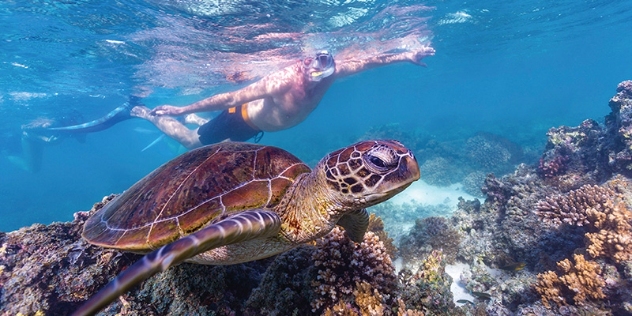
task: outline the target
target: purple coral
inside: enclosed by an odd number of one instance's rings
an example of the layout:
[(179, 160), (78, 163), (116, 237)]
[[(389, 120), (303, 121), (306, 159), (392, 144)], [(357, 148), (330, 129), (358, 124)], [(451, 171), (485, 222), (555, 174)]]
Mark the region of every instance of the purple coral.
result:
[(544, 157), (540, 158), (538, 168), (537, 170), (539, 175), (544, 178), (551, 178), (559, 175), (565, 172), (567, 168), (567, 164), (570, 159), (567, 155), (556, 155), (551, 158), (547, 159)]

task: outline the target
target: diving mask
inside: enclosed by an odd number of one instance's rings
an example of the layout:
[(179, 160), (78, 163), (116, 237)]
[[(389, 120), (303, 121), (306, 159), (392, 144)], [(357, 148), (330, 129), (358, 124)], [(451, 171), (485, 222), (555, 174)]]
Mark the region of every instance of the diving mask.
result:
[(316, 54), (315, 58), (311, 59), (311, 60), (308, 64), (308, 74), (311, 81), (319, 81), (329, 76), (334, 73), (335, 69), (335, 63), (332, 55), (326, 51), (323, 51)]

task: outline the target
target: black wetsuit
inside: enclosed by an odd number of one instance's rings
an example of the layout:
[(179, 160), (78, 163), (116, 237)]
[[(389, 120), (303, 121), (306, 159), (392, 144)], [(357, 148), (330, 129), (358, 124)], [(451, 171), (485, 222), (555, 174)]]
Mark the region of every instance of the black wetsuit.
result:
[(204, 145), (216, 143), (229, 139), (232, 141), (246, 141), (254, 137), (256, 143), (260, 140), (263, 134), (263, 132), (250, 123), (246, 111), (245, 104), (222, 111), (217, 117), (199, 127), (198, 132), (200, 142)]

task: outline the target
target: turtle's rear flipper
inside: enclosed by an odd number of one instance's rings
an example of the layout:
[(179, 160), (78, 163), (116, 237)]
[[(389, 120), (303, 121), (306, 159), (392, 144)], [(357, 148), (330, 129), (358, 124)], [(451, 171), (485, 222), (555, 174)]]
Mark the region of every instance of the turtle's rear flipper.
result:
[(130, 115), (130, 111), (133, 106), (129, 103), (125, 103), (101, 118), (88, 122), (82, 124), (60, 127), (46, 128), (50, 131), (63, 132), (74, 134), (89, 133), (101, 131), (107, 129), (120, 122), (134, 117)]
[(149, 253), (140, 260), (121, 273), (77, 310), (73, 315), (93, 315), (112, 302), (119, 296), (127, 291), (137, 284), (153, 275), (196, 255), (215, 248), (257, 238), (264, 238), (278, 234), (281, 226), (281, 219), (275, 212), (259, 209), (243, 212), (229, 217)]

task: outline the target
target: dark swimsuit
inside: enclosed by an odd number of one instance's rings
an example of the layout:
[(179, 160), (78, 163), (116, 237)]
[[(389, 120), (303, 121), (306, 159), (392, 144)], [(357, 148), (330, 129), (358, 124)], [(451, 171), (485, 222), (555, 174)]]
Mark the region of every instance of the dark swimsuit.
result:
[(257, 128), (250, 120), (247, 114), (246, 104), (238, 106), (230, 108), (221, 112), (217, 117), (199, 127), (198, 132), (200, 142), (204, 145), (216, 143), (229, 139), (232, 141), (246, 141), (254, 137), (257, 143), (263, 135), (263, 131)]

